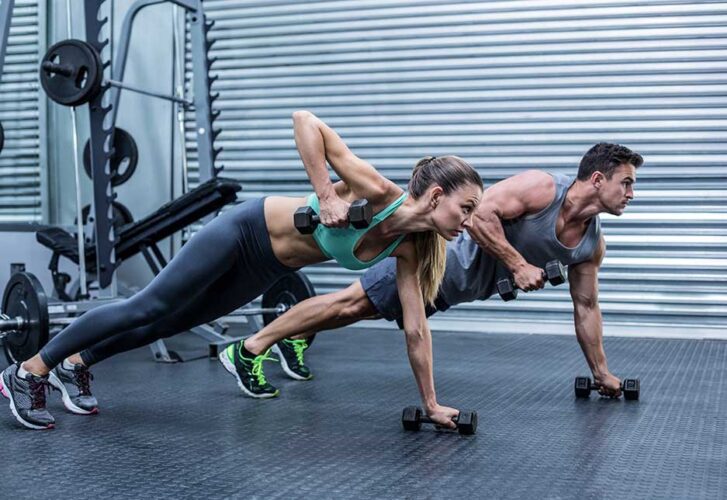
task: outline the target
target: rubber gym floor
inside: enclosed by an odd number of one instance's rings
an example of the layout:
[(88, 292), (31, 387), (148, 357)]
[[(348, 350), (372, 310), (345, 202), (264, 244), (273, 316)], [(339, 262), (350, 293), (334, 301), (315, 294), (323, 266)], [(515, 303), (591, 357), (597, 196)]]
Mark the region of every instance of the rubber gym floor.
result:
[(99, 415), (83, 417), (64, 412), (57, 392), (49, 396), (49, 408), (58, 421), (55, 431), (30, 431), (20, 428), (7, 409), (0, 412), (0, 436), (4, 450), (0, 491), (1, 498), (104, 498), (453, 498), (615, 499), (636, 498), (714, 499), (727, 497), (727, 402), (727, 342), (714, 340), (681, 340), (605, 338), (610, 368), (616, 375), (641, 378), (640, 401), (613, 400), (591, 396), (587, 401), (574, 399), (573, 378), (588, 371), (575, 338), (565, 336), (434, 333), (436, 387), (441, 404), (479, 410), (479, 427), (476, 436), (462, 436), (425, 425), (419, 433), (404, 432), (400, 422), (402, 407), (420, 402), (408, 364), (403, 335), (389, 330), (349, 330), (320, 334), (307, 355), (316, 378), (308, 383), (289, 380), (272, 362), (267, 364), (268, 377), (283, 393), (275, 400), (259, 401), (245, 398), (217, 361), (200, 360), (171, 366), (154, 363), (147, 348), (128, 353), (96, 366), (93, 387), (102, 407)]

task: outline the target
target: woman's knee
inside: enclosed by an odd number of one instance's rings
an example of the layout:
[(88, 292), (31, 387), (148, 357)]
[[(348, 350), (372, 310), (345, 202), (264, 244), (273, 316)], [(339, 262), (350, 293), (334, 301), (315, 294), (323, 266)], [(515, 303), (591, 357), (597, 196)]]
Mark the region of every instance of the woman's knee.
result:
[(173, 313), (174, 309), (173, 305), (156, 297), (150, 296), (135, 296), (127, 301), (127, 308), (132, 316), (134, 324), (139, 325), (149, 324), (157, 321)]

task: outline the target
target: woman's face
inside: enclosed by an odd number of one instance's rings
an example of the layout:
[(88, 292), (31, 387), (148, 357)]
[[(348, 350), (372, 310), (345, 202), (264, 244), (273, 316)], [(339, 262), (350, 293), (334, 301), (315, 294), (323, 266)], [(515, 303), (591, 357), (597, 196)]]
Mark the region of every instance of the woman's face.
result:
[(432, 188), (432, 218), (437, 232), (448, 241), (457, 237), (462, 231), (471, 226), (474, 211), (481, 199), (483, 191), (481, 187), (471, 184), (465, 184), (449, 194), (444, 194), (439, 186)]

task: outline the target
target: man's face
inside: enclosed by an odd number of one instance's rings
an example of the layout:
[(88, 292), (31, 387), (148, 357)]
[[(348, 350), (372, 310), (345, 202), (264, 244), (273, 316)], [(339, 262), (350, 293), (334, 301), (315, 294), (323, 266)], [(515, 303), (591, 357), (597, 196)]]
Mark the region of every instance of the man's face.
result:
[(606, 212), (617, 216), (623, 213), (627, 205), (634, 197), (633, 185), (636, 180), (636, 168), (630, 164), (623, 164), (613, 171), (612, 177), (608, 180), (605, 176), (601, 176), (599, 187), (599, 198), (604, 207)]

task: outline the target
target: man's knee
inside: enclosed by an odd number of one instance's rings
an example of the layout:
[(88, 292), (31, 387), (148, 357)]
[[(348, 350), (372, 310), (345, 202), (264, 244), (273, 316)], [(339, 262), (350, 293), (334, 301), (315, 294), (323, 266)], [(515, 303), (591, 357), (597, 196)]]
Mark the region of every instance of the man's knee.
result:
[(362, 319), (378, 315), (378, 313), (373, 304), (369, 299), (362, 287), (360, 281), (357, 281), (345, 289), (337, 293), (336, 301), (337, 319), (353, 320)]

